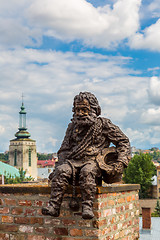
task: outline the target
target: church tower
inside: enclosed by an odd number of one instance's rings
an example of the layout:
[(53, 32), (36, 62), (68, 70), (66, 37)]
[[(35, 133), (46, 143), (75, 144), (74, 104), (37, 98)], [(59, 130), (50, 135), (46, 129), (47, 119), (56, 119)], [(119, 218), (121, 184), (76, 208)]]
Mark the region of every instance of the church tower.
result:
[(19, 169), (24, 168), (22, 169), (26, 171), (26, 176), (30, 176), (34, 178), (36, 181), (37, 177), (37, 158), (36, 145), (36, 141), (31, 139), (30, 138), (31, 134), (27, 131), (26, 122), (26, 113), (23, 101), (22, 99), (22, 103), (21, 108), (19, 114), (19, 130), (15, 135), (16, 139), (10, 140), (9, 153), (9, 164)]

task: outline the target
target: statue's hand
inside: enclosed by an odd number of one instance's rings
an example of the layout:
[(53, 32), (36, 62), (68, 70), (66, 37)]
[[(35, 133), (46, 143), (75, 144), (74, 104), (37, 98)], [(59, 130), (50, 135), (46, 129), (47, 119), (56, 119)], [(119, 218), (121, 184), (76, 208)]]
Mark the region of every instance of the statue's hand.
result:
[(113, 166), (109, 165), (107, 165), (106, 168), (107, 175), (108, 173), (109, 175), (114, 174), (115, 171)]

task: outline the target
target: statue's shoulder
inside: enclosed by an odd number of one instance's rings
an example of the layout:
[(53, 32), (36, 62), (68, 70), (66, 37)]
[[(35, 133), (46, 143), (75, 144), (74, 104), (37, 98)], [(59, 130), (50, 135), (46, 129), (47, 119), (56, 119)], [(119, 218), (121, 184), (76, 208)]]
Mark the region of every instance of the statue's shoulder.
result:
[(103, 125), (103, 127), (107, 127), (111, 125), (112, 125), (112, 123), (110, 119), (103, 117), (99, 117), (99, 118), (101, 121)]

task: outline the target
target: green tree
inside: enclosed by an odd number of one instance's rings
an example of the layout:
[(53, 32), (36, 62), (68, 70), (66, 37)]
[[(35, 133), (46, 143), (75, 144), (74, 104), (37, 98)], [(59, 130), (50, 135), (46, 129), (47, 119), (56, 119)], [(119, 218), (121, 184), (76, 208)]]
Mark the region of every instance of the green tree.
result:
[(152, 217), (160, 217), (160, 204), (158, 199), (156, 205), (154, 212), (152, 213)]
[(0, 153), (0, 161), (7, 163), (8, 163), (8, 159), (9, 153)]
[(139, 196), (141, 198), (148, 198), (149, 196), (149, 191), (152, 184), (152, 178), (155, 174), (156, 176), (156, 168), (151, 160), (152, 158), (149, 154), (145, 154), (141, 153), (138, 155), (134, 155), (134, 156), (131, 160), (128, 166), (125, 170), (123, 176), (123, 181), (126, 183), (136, 184), (140, 184), (141, 189), (140, 187)]
[(160, 156), (160, 152), (158, 152), (154, 150), (153, 153), (148, 153), (152, 156), (153, 160), (159, 160)]
[(26, 175), (26, 171), (22, 170), (24, 169), (23, 168), (19, 169), (19, 175), (21, 176), (12, 176), (12, 175), (8, 173), (9, 174), (5, 173), (4, 176), (4, 180), (5, 184), (14, 184), (23, 183), (25, 181), (31, 181), (35, 180), (30, 176), (28, 177), (24, 176)]
[(42, 153), (43, 154), (37, 153), (38, 160), (51, 160), (53, 157), (53, 153), (44, 154)]

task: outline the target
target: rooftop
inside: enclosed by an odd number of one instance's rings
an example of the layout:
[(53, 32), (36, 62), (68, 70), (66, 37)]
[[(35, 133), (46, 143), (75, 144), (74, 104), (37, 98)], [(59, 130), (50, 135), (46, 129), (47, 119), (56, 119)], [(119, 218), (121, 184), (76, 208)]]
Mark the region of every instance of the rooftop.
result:
[(4, 163), (0, 161), (0, 175), (12, 174), (10, 175), (12, 176), (16, 176), (14, 175), (19, 176), (19, 172), (18, 169), (17, 169), (14, 167), (8, 164)]

